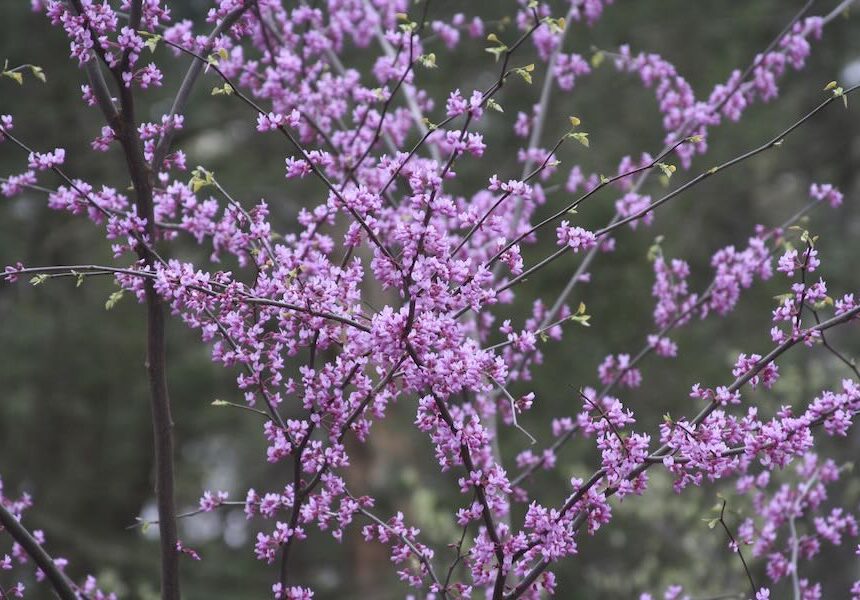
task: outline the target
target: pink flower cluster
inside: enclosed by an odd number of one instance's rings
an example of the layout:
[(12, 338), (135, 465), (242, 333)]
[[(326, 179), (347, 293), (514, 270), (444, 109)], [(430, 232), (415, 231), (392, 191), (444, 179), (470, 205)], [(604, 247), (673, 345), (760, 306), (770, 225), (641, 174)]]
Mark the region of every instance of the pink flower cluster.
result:
[[(412, 22), (414, 7), (405, 0), (342, 1), (286, 7), (278, 2), (217, 1), (208, 15), (211, 35), (196, 35), (190, 21), (175, 22), (160, 0), (122, 3), (140, 22), (132, 24), (108, 3), (48, 1), (39, 6), (69, 36), (71, 56), (88, 70), (106, 71), (112, 86), (96, 77), (83, 90), (84, 102), (110, 116), (90, 145), (95, 152), (124, 152), (136, 176), (133, 201), (113, 187), (72, 179), (64, 174), (65, 150), (27, 151), (27, 171), (3, 179), (3, 195), (20, 195), (54, 173), (63, 181), (48, 193), (48, 205), (102, 224), (120, 267), (80, 269), (81, 276), (107, 274), (143, 303), (153, 294), (210, 346), (213, 361), (236, 372), (237, 390), (248, 406), (266, 415), (264, 461), (290, 464), (289, 476), (274, 475), (266, 490), (245, 493), (244, 512), (257, 529), (253, 554), (265, 563), (284, 562), (317, 528), (338, 541), (360, 519), (364, 541), (388, 545), (399, 578), (411, 587), (442, 597), (535, 598), (558, 587), (550, 566), (579, 552), (582, 532), (592, 535), (613, 520), (610, 499), (646, 494), (650, 467), (667, 469), (678, 493), (690, 485), (734, 477), (743, 491), (762, 490), (753, 500), (762, 525), (744, 524), (739, 538), (760, 547), (775, 581), (787, 572), (776, 532), (788, 519), (818, 508), (815, 492), (764, 495), (770, 475), (794, 461), (809, 461), (816, 431), (844, 437), (860, 407), (859, 383), (846, 378), (840, 392), (824, 391), (805, 406), (760, 410), (745, 397), (745, 384), (768, 391), (778, 380), (777, 357), (796, 344), (822, 341), (825, 329), (855, 320), (860, 310), (851, 293), (832, 301), (824, 281), (809, 278), (821, 265), (814, 236), (803, 234), (804, 247), (786, 247), (775, 269), (796, 280), (773, 312), (775, 350), (740, 353), (731, 371), (734, 381), (691, 388), (698, 414), (649, 424), (616, 394), (642, 387), (641, 362), (650, 352), (669, 359), (680, 351), (670, 332), (713, 313), (724, 318), (736, 308), (745, 289), (772, 276), (771, 254), (788, 240), (787, 230), (757, 228), (745, 247), (726, 246), (712, 255), (712, 283), (695, 293), (691, 264), (652, 247), (654, 324), (640, 352), (611, 353), (596, 367), (601, 390), (583, 386), (577, 415), (553, 419), (551, 447), (517, 453), (518, 475), (509, 474), (497, 449), (500, 435), (531, 436), (519, 420), (540, 398), (508, 389), (530, 379), (543, 358), (542, 344), (559, 340), (568, 328), (590, 325), (586, 307), (533, 300), (531, 314), (502, 318), (498, 306), (511, 304), (530, 274), (569, 252), (583, 260), (570, 286), (591, 278), (585, 269), (598, 251), (614, 251), (616, 226), (651, 225), (657, 204), (641, 187), (654, 170), (670, 178), (676, 158), (687, 169), (694, 154), (707, 151), (706, 132), (724, 117), (736, 121), (752, 102), (772, 100), (787, 65), (800, 69), (825, 23), (815, 16), (797, 22), (769, 53), (757, 58), (745, 81), (739, 71), (702, 101), (669, 60), (621, 46), (614, 65), (655, 91), (666, 134), (664, 152), (623, 156), (613, 177), (591, 174), (574, 164), (557, 185), (557, 149), (569, 139), (590, 145), (577, 117), (565, 122), (556, 147), (542, 148), (548, 97), (515, 118), (514, 133), (530, 142), (515, 153), (525, 172), (503, 175), (488, 167), (489, 185), (470, 193), (457, 172), (495, 159), (477, 128), (505, 116), (501, 103), (508, 88), (528, 82), (544, 66), (545, 89), (567, 92), (595, 66), (564, 50), (565, 33), (582, 21), (593, 25), (612, 2), (598, 0), (572, 1), (566, 14), (555, 18), (550, 3), (519, 1), (512, 32), (502, 27), (489, 38), (501, 70), (484, 89), (450, 91), (440, 103), (420, 86), (437, 59), (432, 49), (469, 49), (462, 33), (481, 38), (491, 24), (458, 13), (448, 21)], [(185, 81), (204, 75), (217, 80), (212, 96), (237, 96), (249, 129), (282, 139), (285, 186), (300, 178), (309, 203), (298, 211), (297, 226), (282, 234), (265, 199), (247, 207), (203, 166), (184, 176), (186, 154), (172, 148), (173, 135), (196, 117), (180, 91), (170, 112), (152, 122), (117, 125), (132, 98), (166, 83), (156, 63), (141, 66), (141, 56), (164, 45), (193, 62)], [(463, 495), (450, 516), (471, 540), (456, 558), (466, 566), (462, 581), (443, 580), (435, 572), (440, 560), (400, 510), (391, 518), (376, 517), (373, 496), (353, 496), (346, 487), (352, 438), (364, 444), (395, 402), (414, 402), (414, 428), (427, 439), (437, 462)], [(526, 480), (537, 468), (555, 468), (562, 445), (577, 433), (594, 445), (599, 461), (591, 478), (572, 478), (559, 506), (542, 503)], [(849, 511), (836, 509), (815, 519), (815, 531), (798, 542), (809, 559), (822, 539), (838, 545), (858, 527)], [(585, 227), (580, 205), (605, 186), (615, 194), (613, 220), (603, 229)], [(181, 235), (207, 248), (210, 261), (199, 264), (160, 253)], [(555, 253), (527, 268), (524, 252), (555, 227)], [(274, 598), (308, 599), (314, 592), (281, 578), (271, 588)], [(557, 190), (583, 195), (545, 219), (539, 212)], [(830, 184), (812, 184), (813, 202), (840, 206), (843, 195)], [(204, 492), (198, 512), (210, 512), (229, 504), (227, 492)], [(533, 44), (542, 65), (515, 66), (524, 43)], [(834, 468), (826, 462), (803, 475), (829, 484)], [(4, 269), (9, 282), (29, 273), (51, 276), (18, 264)], [(0, 142), (14, 142), (12, 116), (1, 116)], [(373, 65), (365, 74), (351, 67), (354, 51)], [(30, 500), (9, 501), (0, 498), (19, 517)], [(200, 555), (177, 540), (175, 551), (198, 560)], [(0, 568), (26, 557), (15, 546)], [(219, 265), (224, 256), (236, 258), (236, 273)]]

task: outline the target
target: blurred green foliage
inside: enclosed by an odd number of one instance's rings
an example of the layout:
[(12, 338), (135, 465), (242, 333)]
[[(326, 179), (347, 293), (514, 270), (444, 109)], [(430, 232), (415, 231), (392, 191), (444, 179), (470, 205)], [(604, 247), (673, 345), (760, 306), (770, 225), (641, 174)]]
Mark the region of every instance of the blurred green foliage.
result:
[[(109, 281), (55, 281), (37, 287), (0, 284), (0, 469), (7, 492), (29, 491), (36, 500), (26, 524), (46, 531), (52, 553), (70, 558), (74, 576), (92, 572), (129, 598), (154, 598), (159, 585), (154, 529), (129, 528), (140, 514), (153, 519), (151, 435), (144, 369), (143, 311), (128, 297), (106, 313)], [(578, 411), (577, 389), (595, 382), (597, 365), (608, 352), (635, 352), (650, 331), (652, 273), (645, 254), (656, 235), (665, 236), (664, 253), (689, 259), (695, 283), (707, 285), (709, 255), (726, 244), (743, 245), (754, 224), (776, 225), (804, 204), (810, 181), (830, 181), (846, 191), (846, 203), (838, 213), (820, 208), (808, 225), (823, 237), (819, 247), (836, 294), (856, 290), (860, 223), (860, 121), (857, 110), (833, 106), (775, 150), (709, 180), (660, 211), (653, 227), (618, 233), (618, 251), (598, 257), (590, 284), (581, 286), (570, 301), (587, 303), (593, 327), (571, 326), (562, 343), (549, 343), (532, 382), (513, 391), (536, 391), (535, 407), (521, 422), (544, 444), (549, 441), (549, 419)], [(580, 555), (555, 569), (564, 598), (630, 598), (680, 582), (695, 596), (745, 590), (744, 574), (721, 534), (702, 523), (719, 489), (711, 485), (676, 496), (665, 473), (653, 471), (648, 495), (615, 505), (616, 519), (596, 536), (581, 538)], [(674, 63), (700, 96), (753, 59), (799, 8), (801, 1), (618, 1), (594, 29), (574, 24), (567, 48), (586, 55), (623, 44), (660, 54)], [(197, 336), (175, 320), (169, 327), (169, 375), (176, 427), (179, 507), (193, 509), (203, 489), (228, 489), (236, 500), (250, 487), (274, 489), (285, 483), (287, 467), (267, 465), (260, 421), (230, 408), (210, 406), (215, 398), (240, 401), (231, 373), (211, 363)], [(0, 81), (0, 112), (16, 115), (16, 133), (42, 150), (65, 146), (69, 174), (123, 188), (127, 180), (118, 151), (94, 159), (86, 144), (101, 129), (100, 115), (78, 100), (83, 76), (70, 59), (62, 33), (28, 10), (27, 1), (4, 2), (0, 58), (42, 65), (48, 83)], [(281, 174), (285, 149), (277, 136), (254, 136), (254, 118), (233, 99), (208, 95), (216, 80), (210, 77), (199, 85), (177, 144), (188, 152), (190, 167), (201, 163), (244, 203), (266, 198), (282, 231), (292, 230), (298, 208), (318, 203), (323, 196), (314, 181), (286, 184)], [(410, 427), (416, 406), (403, 402), (376, 426), (371, 445), (353, 449), (352, 492), (376, 494), (381, 516), (402, 509), (445, 558), (459, 536), (450, 507), (463, 505), (453, 474), (439, 474), (427, 438)], [(663, 413), (687, 414), (694, 410), (686, 394), (694, 381), (716, 386), (728, 379), (737, 351), (760, 352), (769, 347), (769, 315), (782, 281), (753, 288), (732, 316), (694, 324), (676, 336), (682, 357), (645, 363), (645, 387), (621, 396), (640, 416), (639, 426), (654, 432)], [(567, 127), (567, 115), (578, 114), (592, 142), (589, 151), (572, 143), (561, 153), (562, 168), (578, 162), (586, 169), (613, 173), (621, 156), (660, 149), (663, 135), (652, 92), (605, 63), (570, 93), (553, 97), (544, 144)], [(741, 123), (723, 125), (712, 133), (710, 154), (695, 161), (694, 173), (753, 147), (790, 123), (823, 98), (822, 86), (860, 61), (860, 14), (830, 25), (803, 73), (788, 73), (779, 100), (750, 109)], [(238, 508), (184, 520), (180, 534), (205, 560), (184, 563), (183, 584), (187, 598), (268, 598), (274, 571), (252, 558), (253, 527)], [(111, 262), (110, 250), (99, 229), (80, 219), (47, 210), (44, 196), (30, 192), (0, 206), (0, 262), (33, 265)], [(340, 545), (317, 531), (296, 556), (296, 579), (314, 586), (320, 598), (392, 598), (404, 595), (384, 547), (364, 545), (356, 525)], [(532, 87), (513, 79), (498, 98), (506, 113), (481, 121), (490, 156), (480, 161), (461, 161), (455, 192), (468, 195), (486, 184), (488, 164), (504, 179), (519, 176), (511, 119), (536, 101), (543, 75), (539, 65)], [(497, 74), (480, 41), (467, 43), (452, 55), (434, 46), (439, 68), (418, 74), (442, 104), (451, 87), (482, 88)], [(790, 355), (781, 363), (782, 381), (766, 401), (767, 407), (804, 402), (844, 374), (829, 354), (815, 353), (800, 359)], [(544, 502), (562, 502), (572, 476), (588, 476), (598, 459), (590, 442), (574, 442), (562, 452), (556, 473), (537, 473), (530, 486)], [(825, 585), (825, 597), (842, 597), (859, 570), (856, 557), (827, 547), (802, 574)], [(515, 305), (501, 309), (499, 317), (524, 314), (537, 297), (551, 303), (578, 264), (574, 256), (557, 262), (521, 290)], [(497, 19), (511, 3), (436, 0), (430, 18), (460, 10)], [(179, 59), (167, 70), (164, 89), (146, 95), (155, 100), (140, 113), (144, 120), (162, 115), (188, 61)], [(615, 197), (608, 193), (596, 197), (579, 215), (587, 225), (600, 226), (611, 216)], [(860, 483), (851, 476), (836, 486), (834, 496), (856, 509)], [(21, 171), (23, 157), (7, 144), (0, 147), (0, 174)], [(509, 466), (526, 441), (512, 429), (502, 434), (502, 453)], [(197, 0), (173, 4), (176, 16), (201, 17), (208, 3)], [(860, 354), (856, 331), (832, 336), (849, 355)], [(857, 434), (840, 442), (836, 456), (847, 461), (860, 450)], [(526, 251), (527, 264), (551, 249), (554, 235)], [(185, 258), (206, 258), (200, 249), (180, 244), (175, 253)], [(756, 577), (764, 582), (763, 561), (752, 561)], [(657, 195), (663, 189), (655, 177), (645, 191)], [(371, 64), (356, 52), (356, 68)], [(563, 202), (564, 193), (555, 193), (548, 204)]]

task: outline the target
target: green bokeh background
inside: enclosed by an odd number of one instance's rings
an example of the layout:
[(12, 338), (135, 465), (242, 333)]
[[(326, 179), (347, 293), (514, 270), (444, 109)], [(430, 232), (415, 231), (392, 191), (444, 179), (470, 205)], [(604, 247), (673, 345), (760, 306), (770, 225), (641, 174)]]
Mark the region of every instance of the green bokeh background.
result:
[[(75, 578), (90, 572), (127, 598), (154, 598), (158, 588), (158, 545), (150, 533), (128, 528), (139, 514), (152, 516), (152, 455), (144, 354), (143, 309), (128, 299), (106, 313), (110, 282), (92, 280), (75, 289), (73, 281), (54, 281), (40, 287), (0, 284), (0, 470), (7, 495), (27, 491), (36, 498), (25, 524), (46, 532), (50, 552), (69, 558)], [(652, 273), (645, 253), (657, 235), (665, 236), (664, 252), (691, 262), (693, 287), (702, 288), (710, 280), (709, 255), (726, 244), (744, 245), (755, 223), (776, 225), (804, 204), (811, 181), (835, 182), (845, 193), (846, 203), (838, 212), (822, 208), (812, 214), (809, 227), (821, 236), (820, 251), (833, 295), (857, 290), (860, 241), (860, 111), (833, 105), (776, 149), (706, 181), (659, 212), (653, 227), (618, 233), (616, 253), (598, 256), (590, 284), (580, 286), (570, 301), (587, 303), (594, 327), (570, 329), (562, 343), (549, 344), (531, 383), (514, 385), (514, 392), (536, 391), (536, 403), (522, 424), (546, 445), (551, 417), (576, 413), (578, 387), (595, 384), (596, 367), (607, 353), (636, 352), (650, 331)], [(749, 508), (726, 487), (709, 485), (675, 496), (669, 479), (655, 468), (647, 496), (614, 503), (615, 519), (594, 537), (582, 536), (579, 555), (556, 567), (561, 598), (631, 598), (681, 582), (694, 597), (745, 590), (746, 581), (722, 534), (702, 523), (721, 489), (739, 512)], [(667, 57), (703, 98), (736, 67), (744, 68), (801, 6), (801, 0), (617, 1), (594, 29), (574, 24), (565, 49), (589, 56), (595, 48), (613, 50), (623, 43)], [(227, 489), (238, 500), (248, 488), (277, 489), (286, 481), (285, 466), (268, 466), (259, 422), (241, 412), (210, 406), (213, 399), (239, 400), (232, 373), (212, 364), (196, 334), (174, 319), (169, 326), (169, 375), (177, 442), (177, 501), (182, 510), (193, 509), (203, 489)], [(82, 73), (68, 57), (68, 41), (22, 0), (8, 0), (1, 5), (0, 59), (43, 66), (48, 83), (0, 81), (0, 114), (15, 114), (17, 134), (41, 150), (66, 147), (66, 171), (91, 182), (127, 186), (119, 151), (93, 156), (86, 145), (101, 129), (100, 114), (79, 102)], [(236, 100), (208, 95), (215, 80), (209, 76), (198, 86), (177, 144), (189, 154), (189, 165), (203, 164), (246, 205), (265, 197), (279, 231), (293, 231), (297, 210), (321, 202), (322, 192), (316, 182), (286, 183), (281, 174), (285, 149), (278, 136), (254, 136), (254, 118)], [(439, 474), (428, 438), (413, 428), (415, 399), (404, 399), (376, 426), (371, 444), (352, 448), (351, 491), (377, 495), (379, 515), (402, 510), (448, 565), (457, 533), (449, 507), (463, 504), (453, 473)], [(640, 428), (654, 432), (663, 413), (688, 414), (695, 410), (687, 396), (691, 383), (725, 383), (738, 351), (761, 352), (769, 348), (769, 314), (786, 282), (778, 278), (749, 291), (731, 317), (692, 324), (676, 336), (681, 355), (677, 360), (650, 359), (644, 365), (645, 386), (621, 396), (638, 415)], [(579, 114), (591, 136), (591, 150), (568, 145), (561, 154), (562, 168), (579, 162), (586, 171), (614, 172), (621, 156), (660, 149), (663, 135), (653, 92), (605, 63), (570, 93), (554, 95), (543, 143), (549, 146), (567, 126), (566, 115)], [(860, 78), (860, 8), (830, 25), (803, 72), (788, 72), (778, 101), (750, 108), (740, 124), (727, 123), (711, 133), (709, 154), (694, 161), (693, 174), (766, 141), (824, 98), (823, 85), (833, 79)], [(268, 598), (275, 571), (253, 558), (254, 522), (246, 523), (240, 507), (182, 521), (181, 537), (205, 557), (202, 562), (183, 561), (183, 588), (187, 598)], [(44, 195), (29, 192), (0, 204), (0, 263), (36, 265), (111, 262), (110, 249), (99, 230), (84, 220), (46, 209)], [(409, 592), (396, 578), (384, 547), (364, 544), (355, 525), (340, 544), (314, 530), (295, 557), (295, 581), (315, 587), (319, 598), (396, 598)], [(506, 111), (480, 122), (489, 149), (484, 160), (461, 160), (454, 192), (468, 195), (484, 185), (491, 169), (505, 179), (519, 175), (511, 120), (536, 101), (544, 73), (538, 67), (532, 87), (513, 79), (497, 98)], [(791, 353), (779, 364), (783, 379), (772, 393), (760, 397), (766, 413), (785, 403), (798, 406), (849, 372), (819, 350)], [(441, 99), (457, 85), (466, 91), (488, 85), (497, 73), (481, 41), (467, 41), (452, 55), (435, 43), (439, 70), (419, 72), (420, 83)], [(558, 503), (568, 494), (570, 476), (589, 476), (598, 461), (591, 442), (574, 442), (561, 453), (558, 471), (536, 475), (531, 488), (544, 503)], [(843, 598), (860, 570), (852, 545), (830, 548), (802, 567), (804, 576), (825, 584), (825, 598)], [(536, 276), (498, 316), (523, 314), (537, 297), (552, 302), (579, 262), (568, 256)], [(187, 61), (168, 61), (164, 88), (147, 94), (140, 118), (153, 120), (166, 111)], [(431, 19), (458, 11), (497, 17), (513, 12), (512, 2), (434, 0)], [(586, 226), (598, 227), (611, 217), (615, 196), (605, 192), (577, 215)], [(860, 483), (851, 473), (833, 487), (831, 501), (857, 511)], [(853, 460), (860, 447), (857, 434), (824, 445), (841, 462)], [(507, 466), (526, 444), (521, 433), (505, 430), (500, 441)], [(0, 174), (20, 172), (24, 160), (6, 143), (0, 147)], [(860, 355), (857, 327), (831, 337), (848, 355)], [(176, 17), (200, 18), (208, 2), (173, 2)], [(207, 254), (185, 242), (170, 249), (174, 256), (201, 261)], [(551, 251), (554, 235), (525, 252), (527, 265)], [(346, 54), (356, 68), (371, 64), (365, 52)], [(568, 199), (556, 192), (543, 210), (548, 212)], [(763, 560), (752, 560), (754, 575), (765, 582)], [(645, 191), (657, 195), (665, 188), (653, 177)], [(824, 13), (836, 3), (818, 1), (813, 12)], [(533, 62), (529, 47), (515, 62)], [(772, 598), (788, 597), (785, 581)], [(674, 186), (692, 176), (678, 172)], [(42, 586), (33, 597), (50, 597)]]

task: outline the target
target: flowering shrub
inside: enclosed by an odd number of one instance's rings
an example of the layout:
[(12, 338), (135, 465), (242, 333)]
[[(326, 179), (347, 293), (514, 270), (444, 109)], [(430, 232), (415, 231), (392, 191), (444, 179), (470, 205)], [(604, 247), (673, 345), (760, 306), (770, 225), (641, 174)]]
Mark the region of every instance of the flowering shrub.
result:
[[(579, 552), (580, 539), (612, 524), (612, 499), (647, 494), (649, 469), (668, 470), (677, 490), (729, 478), (756, 509), (734, 532), (724, 518), (725, 502), (710, 524), (722, 526), (750, 581), (749, 597), (769, 598), (769, 586), (791, 576), (797, 597), (819, 598), (818, 584), (797, 578), (799, 561), (858, 533), (849, 507), (819, 513), (827, 485), (840, 477), (840, 465), (815, 453), (817, 436), (846, 437), (860, 406), (859, 372), (825, 337), (836, 326), (854, 327), (860, 310), (851, 288), (830, 290), (820, 273), (825, 250), (815, 235), (794, 225), (819, 204), (838, 209), (844, 196), (829, 183), (812, 184), (808, 206), (783, 222), (754, 227), (745, 248), (728, 246), (713, 254), (711, 284), (695, 291), (686, 260), (665, 256), (659, 241), (652, 247), (654, 326), (638, 352), (610, 354), (600, 363), (595, 384), (575, 394), (579, 412), (552, 420), (553, 444), (542, 449), (517, 418), (542, 399), (509, 391), (512, 382), (529, 382), (545, 344), (557, 343), (569, 329), (592, 324), (587, 307), (571, 298), (599, 253), (613, 252), (628, 230), (650, 226), (662, 206), (701, 182), (771, 149), (832, 104), (841, 105), (855, 89), (828, 84), (819, 105), (765, 143), (656, 196), (643, 190), (652, 174), (670, 183), (707, 151), (709, 132), (727, 120), (737, 122), (751, 105), (776, 99), (780, 79), (803, 64), (827, 26), (851, 1), (820, 17), (801, 11), (754, 61), (700, 98), (668, 59), (622, 46), (617, 52), (597, 51), (590, 59), (563, 50), (569, 31), (594, 25), (613, 2), (594, 0), (563, 2), (563, 10), (538, 0), (511, 2), (513, 28), (458, 13), (447, 20), (434, 19), (431, 0), (333, 0), (287, 7), (273, 0), (219, 0), (203, 24), (174, 20), (168, 4), (155, 0), (113, 2), (34, 0), (32, 5), (69, 36), (71, 56), (86, 78), (82, 100), (106, 120), (91, 142), (92, 151), (123, 154), (132, 189), (84, 181), (65, 169), (66, 150), (39, 151), (26, 139), (27, 124), (2, 114), (0, 136), (5, 152), (19, 151), (23, 171), (3, 177), (2, 194), (10, 198), (29, 188), (46, 192), (49, 207), (85, 217), (105, 230), (115, 265), (5, 266), (5, 281), (39, 284), (56, 277), (113, 277), (118, 287), (109, 306), (127, 292), (147, 307), (148, 365), (155, 443), (163, 598), (179, 598), (178, 557), (201, 558), (177, 537), (170, 404), (165, 373), (164, 311), (200, 332), (215, 362), (233, 370), (246, 407), (265, 416), (266, 461), (289, 469), (272, 471), (271, 485), (231, 501), (225, 491), (203, 491), (198, 513), (240, 503), (256, 528), (254, 555), (271, 565), (274, 598), (310, 599), (314, 592), (291, 568), (296, 547), (322, 531), (340, 541), (347, 528), (359, 528), (365, 542), (387, 544), (398, 578), (429, 598), (535, 598), (558, 591), (553, 569)], [(414, 407), (416, 430), (428, 437), (439, 467), (460, 489), (462, 501), (449, 512), (463, 532), (454, 557), (428, 545), (403, 514), (378, 515), (373, 497), (352, 495), (343, 477), (350, 467), (347, 437), (365, 443), (395, 401)], [(298, 213), (298, 233), (276, 234), (267, 201), (245, 206), (204, 166), (189, 169), (185, 152), (173, 146), (175, 136), (194, 116), (189, 100), (192, 89), (206, 81), (214, 101), (231, 101), (260, 134), (285, 141), (284, 178), (311, 180), (318, 194)], [(690, 394), (698, 412), (654, 420), (618, 397), (645, 381), (639, 365), (651, 353), (670, 359), (680, 352), (672, 334), (697, 320), (730, 314), (753, 284), (776, 276), (785, 290), (772, 313), (770, 351), (741, 353), (721, 385), (694, 384)], [(620, 158), (613, 174), (586, 173), (580, 165), (562, 166), (557, 153), (566, 144), (586, 153), (592, 140), (579, 117), (549, 124), (547, 107), (554, 94), (571, 94), (598, 67), (629, 74), (655, 93), (665, 132), (663, 149)], [(802, 406), (760, 412), (751, 389), (769, 390), (780, 377), (777, 360), (796, 345), (831, 352), (847, 364), (846, 379)], [(61, 597), (103, 598), (94, 578), (66, 577), (66, 561), (45, 554), (43, 534), (24, 530), (20, 517), (32, 500), (5, 498), (0, 488), (0, 516), (13, 545), (0, 566), (7, 571), (32, 561)], [(474, 50), (480, 39), (486, 48), (470, 60), (496, 60), (494, 80), (484, 90), (462, 87), (435, 99), (421, 86), (424, 69), (444, 68), (443, 52)], [(546, 503), (529, 483), (537, 469), (556, 469), (558, 449), (575, 437), (591, 440), (600, 456), (595, 472), (572, 478), (562, 504)], [(529, 292), (528, 277), (569, 253), (580, 266), (554, 303), (535, 302), (532, 314), (497, 322), (497, 308)], [(478, 124), (511, 127), (527, 143), (517, 154), (523, 174), (496, 173)], [(577, 215), (603, 190), (613, 195), (615, 213), (605, 226), (589, 230)], [(505, 113), (505, 91), (544, 78), (533, 112)], [(142, 95), (172, 97), (171, 111), (153, 122), (139, 122), (134, 108)], [(484, 167), (486, 187), (463, 196), (453, 191), (460, 163)], [(207, 265), (170, 257), (171, 240), (190, 238), (210, 252)], [(529, 265), (521, 250), (554, 230), (557, 250)], [(523, 442), (515, 464), (503, 465), (495, 440), (509, 430)], [(171, 92), (160, 65), (174, 59), (190, 65), (176, 92)], [(44, 75), (37, 66), (5, 67), (3, 75), (17, 83)], [(770, 474), (798, 463), (799, 481), (773, 489)], [(744, 555), (765, 560), (771, 583), (754, 582)], [(23, 596), (24, 583), (1, 580), (0, 596)], [(365, 74), (348, 65), (355, 51), (373, 60)], [(814, 527), (800, 535), (795, 522), (814, 513)], [(226, 256), (238, 261), (236, 272), (218, 268)], [(371, 308), (370, 293), (386, 302)], [(530, 46), (538, 61), (525, 65)]]

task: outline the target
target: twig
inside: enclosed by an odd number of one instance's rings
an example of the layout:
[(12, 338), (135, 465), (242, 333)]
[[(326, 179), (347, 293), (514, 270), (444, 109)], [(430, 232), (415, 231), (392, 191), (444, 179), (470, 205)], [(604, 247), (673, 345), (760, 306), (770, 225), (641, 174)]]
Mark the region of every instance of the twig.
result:
[(753, 596), (757, 593), (757, 589), (749, 568), (741, 550), (740, 546), (736, 541), (730, 529), (725, 521), (724, 517), (727, 501), (723, 498), (719, 518), (719, 522), (723, 528), (731, 543), (731, 547), (738, 555), (741, 561), (750, 585)]

